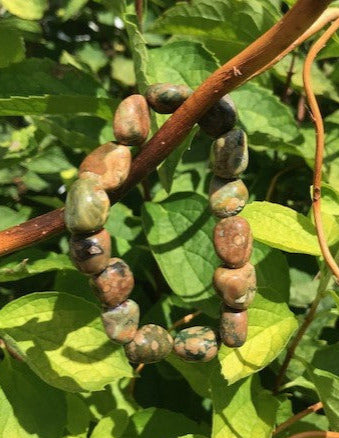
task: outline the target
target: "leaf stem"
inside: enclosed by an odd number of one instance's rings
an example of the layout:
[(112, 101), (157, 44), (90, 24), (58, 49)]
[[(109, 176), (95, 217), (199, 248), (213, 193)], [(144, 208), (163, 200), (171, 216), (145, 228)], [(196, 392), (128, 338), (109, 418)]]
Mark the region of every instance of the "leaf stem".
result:
[(323, 431), (307, 431), (305, 432), (304, 432), (292, 435), (290, 438), (339, 438), (339, 432)]
[(280, 433), (291, 425), (298, 421), (302, 418), (323, 408), (323, 404), (320, 402), (317, 403), (312, 405), (303, 410), (287, 420), (278, 426), (273, 433), (273, 435)]

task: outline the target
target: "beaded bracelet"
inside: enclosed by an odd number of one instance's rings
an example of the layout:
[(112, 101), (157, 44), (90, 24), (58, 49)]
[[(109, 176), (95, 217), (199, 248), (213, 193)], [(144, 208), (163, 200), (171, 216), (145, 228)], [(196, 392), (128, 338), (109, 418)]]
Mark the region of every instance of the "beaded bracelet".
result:
[(108, 217), (110, 202), (107, 193), (115, 190), (123, 184), (129, 174), (132, 158), (129, 146), (142, 146), (148, 137), (150, 126), (149, 106), (158, 113), (169, 114), (175, 111), (193, 92), (188, 86), (164, 83), (149, 86), (145, 96), (135, 94), (124, 99), (118, 107), (114, 117), (113, 128), (117, 142), (110, 142), (98, 147), (80, 164), (79, 179), (74, 182), (67, 195), (65, 210), (65, 223), (72, 235), (70, 239), (70, 258), (80, 271), (89, 276), (92, 287), (102, 304), (102, 320), (107, 335), (113, 342), (123, 345), (129, 361), (133, 363), (150, 363), (160, 361), (173, 351), (183, 360), (197, 362), (207, 362), (215, 357), (221, 342), (229, 347), (239, 347), (244, 344), (247, 334), (247, 309), (254, 297), (256, 286), (255, 268), (249, 262), (252, 250), (252, 236), (249, 224), (244, 218), (236, 216), (243, 208), (248, 198), (248, 190), (239, 176), (248, 166), (248, 150), (246, 133), (240, 129), (233, 129), (236, 122), (236, 110), (233, 102), (227, 94), (209, 110), (198, 123), (201, 129), (216, 140), (212, 143), (211, 166), (214, 174), (210, 183), (209, 196), (210, 209), (215, 216), (221, 219), (214, 228), (214, 248), (223, 264), (215, 270), (213, 281), (214, 288), (222, 300), (219, 332), (211, 327), (197, 326), (184, 329), (178, 332), (174, 340), (163, 327), (150, 323), (139, 328), (140, 311), (137, 303), (129, 298), (134, 286), (134, 277), (128, 265), (120, 258), (110, 258), (111, 248), (110, 234), (103, 227)]

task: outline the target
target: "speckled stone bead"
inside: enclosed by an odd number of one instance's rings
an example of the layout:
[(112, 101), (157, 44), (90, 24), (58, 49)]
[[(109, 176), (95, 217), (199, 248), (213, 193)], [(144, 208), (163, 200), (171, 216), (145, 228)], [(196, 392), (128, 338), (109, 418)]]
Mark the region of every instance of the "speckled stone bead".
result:
[(169, 83), (157, 83), (159, 84), (154, 84), (148, 87), (146, 91), (146, 98), (151, 108), (155, 111), (162, 114), (169, 114), (174, 112), (193, 92), (188, 86), (184, 85), (176, 85)]
[(221, 218), (228, 217), (238, 214), (244, 207), (248, 199), (248, 191), (244, 183), (240, 179), (232, 180), (227, 180), (214, 176), (211, 181), (209, 191), (209, 200), (212, 213)]
[(239, 268), (247, 263), (250, 258), (252, 250), (253, 239), (249, 223), (244, 218), (237, 216), (233, 216), (231, 217), (225, 218), (218, 222), (214, 229), (214, 247), (217, 254), (223, 261), (226, 266), (230, 268)]
[(212, 170), (214, 174), (222, 178), (234, 178), (243, 172), (244, 172), (248, 165), (248, 154), (247, 135), (242, 129), (233, 129), (217, 139), (213, 144), (212, 149), (212, 154), (211, 158)]
[(70, 242), (70, 253), (71, 259), (77, 269), (86, 274), (98, 274), (106, 268), (111, 254), (111, 239), (107, 230), (103, 229), (98, 232), (84, 235), (72, 235)]
[(90, 153), (82, 162), (79, 169), (79, 179), (87, 179), (94, 175), (96, 175), (102, 186), (106, 190), (111, 191), (116, 189), (122, 185), (126, 179), (130, 171), (132, 159), (131, 151), (128, 147), (113, 142), (109, 142), (100, 146)]
[(125, 346), (126, 355), (130, 362), (135, 363), (152, 363), (160, 361), (169, 355), (173, 346), (173, 340), (169, 333), (163, 328), (154, 324), (148, 324), (141, 327), (137, 332), (133, 340)]
[(256, 289), (256, 277), (254, 265), (247, 263), (243, 267), (236, 269), (230, 269), (222, 267), (217, 268), (214, 273), (213, 282), (215, 288), (225, 304), (235, 309), (244, 310), (251, 304), (254, 298)]
[(114, 307), (125, 301), (129, 296), (134, 286), (134, 277), (129, 267), (122, 259), (116, 258), (111, 258), (105, 270), (92, 278), (92, 286), (94, 287), (94, 291), (105, 307)]
[(233, 128), (236, 122), (237, 117), (235, 105), (233, 101), (230, 96), (226, 94), (213, 106), (212, 106), (198, 122), (200, 128), (213, 138), (217, 138), (229, 131)]
[(221, 341), (227, 346), (231, 348), (237, 348), (242, 346), (245, 342), (247, 337), (248, 321), (248, 317), (247, 310), (242, 311), (223, 306), (221, 314), (220, 325), (220, 333)]
[(135, 301), (128, 299), (117, 306), (113, 308), (108, 308), (103, 311), (101, 315), (106, 334), (113, 341), (119, 344), (126, 344), (133, 340), (138, 328), (140, 313), (139, 306)]
[(136, 146), (141, 146), (146, 141), (150, 128), (150, 120), (148, 104), (144, 96), (138, 94), (134, 94), (123, 100), (118, 106), (114, 116), (113, 125), (113, 129), (116, 140), (123, 145)]
[(89, 178), (76, 180), (71, 187), (67, 195), (65, 207), (65, 220), (66, 226), (71, 233), (81, 234), (96, 231), (102, 228), (106, 221), (109, 213), (110, 203), (108, 196), (102, 187), (97, 178)]
[(196, 326), (181, 330), (175, 337), (173, 350), (180, 358), (186, 361), (199, 362), (207, 362), (213, 359), (218, 354), (218, 345), (216, 335), (214, 331), (208, 327), (200, 326)]

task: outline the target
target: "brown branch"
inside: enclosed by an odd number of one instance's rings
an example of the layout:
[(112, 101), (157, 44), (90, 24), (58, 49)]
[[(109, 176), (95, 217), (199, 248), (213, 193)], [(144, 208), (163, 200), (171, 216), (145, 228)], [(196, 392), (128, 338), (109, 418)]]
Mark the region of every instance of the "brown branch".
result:
[(308, 431), (304, 432), (292, 435), (290, 438), (339, 438), (339, 434), (338, 432), (324, 431)]
[(316, 148), (314, 172), (313, 183), (313, 204), (312, 204), (316, 230), (318, 239), (322, 254), (326, 263), (329, 267), (339, 283), (339, 267), (331, 254), (327, 244), (321, 216), (321, 189), (322, 169), (324, 150), (324, 145), (325, 141), (323, 120), (316, 98), (312, 89), (311, 78), (311, 70), (312, 64), (320, 50), (325, 46), (327, 42), (339, 27), (339, 17), (324, 33), (315, 43), (311, 48), (306, 58), (304, 66), (303, 75), (304, 87), (306, 95), (312, 114), (312, 120), (314, 121), (316, 134)]
[[(122, 198), (126, 193), (161, 163), (182, 141), (194, 125), (208, 109), (224, 95), (244, 83), (257, 74), (267, 65), (272, 65), (280, 59), (282, 53), (286, 53), (296, 40), (312, 25), (331, 2), (331, 0), (298, 0), (294, 7), (275, 25), (253, 43), (212, 74), (176, 111), (150, 140), (133, 162), (130, 174), (124, 185), (117, 191), (111, 195), (111, 201), (115, 202)], [(62, 230), (64, 226), (61, 211), (49, 213), (36, 218), (19, 226), (0, 233), (0, 255), (6, 254), (35, 243)], [(50, 217), (59, 219), (50, 225)], [(44, 235), (41, 234), (40, 229), (44, 230)]]
[(312, 405), (308, 407), (304, 410), (300, 412), (281, 424), (274, 430), (273, 435), (277, 434), (281, 432), (302, 418), (323, 408), (323, 404), (320, 402), (317, 403)]
[(291, 172), (289, 171), (294, 170), (299, 166), (293, 165), (295, 166), (290, 166), (283, 169), (276, 173), (273, 177), (270, 183), (265, 199), (266, 201), (270, 201), (274, 192), (277, 182), (280, 177), (286, 173)]
[(288, 95), (289, 95), (292, 78), (295, 73), (294, 70), (295, 60), (296, 56), (293, 52), (291, 61), (288, 72), (287, 71), (286, 81), (283, 94), (281, 100), (282, 102), (287, 103), (288, 99)]
[(168, 331), (172, 331), (178, 327), (182, 325), (187, 324), (196, 317), (200, 315), (203, 312), (201, 311), (196, 311), (196, 312), (186, 315), (185, 316), (174, 323), (173, 324), (168, 330)]
[(140, 32), (143, 32), (143, 0), (135, 0), (135, 7), (136, 15), (138, 20), (138, 24)]

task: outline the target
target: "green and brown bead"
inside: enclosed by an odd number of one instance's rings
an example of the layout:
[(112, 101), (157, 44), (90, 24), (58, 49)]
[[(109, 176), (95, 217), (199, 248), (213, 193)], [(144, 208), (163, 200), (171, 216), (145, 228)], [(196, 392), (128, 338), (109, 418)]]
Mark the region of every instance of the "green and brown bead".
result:
[(152, 363), (160, 361), (169, 355), (173, 346), (173, 340), (169, 333), (163, 327), (153, 324), (148, 324), (141, 327), (137, 332), (133, 340), (124, 347), (128, 360), (133, 363)]
[(213, 144), (212, 149), (212, 154), (211, 158), (212, 170), (214, 174), (222, 178), (234, 178), (243, 172), (244, 172), (248, 165), (248, 149), (246, 133), (240, 129), (233, 129), (217, 139)]
[(125, 301), (129, 296), (134, 286), (134, 277), (128, 265), (120, 258), (110, 258), (108, 265), (100, 274), (93, 276), (91, 283), (94, 288), (94, 291), (105, 307), (114, 307)]
[(244, 265), (249, 261), (252, 251), (253, 239), (249, 223), (244, 218), (237, 216), (233, 216), (220, 220), (214, 228), (214, 247), (217, 254), (223, 261), (228, 268), (239, 268)]
[(138, 94), (134, 94), (123, 100), (119, 105), (115, 113), (113, 123), (113, 129), (116, 140), (123, 145), (136, 146), (141, 146), (146, 140), (148, 136), (150, 128), (150, 120), (148, 104), (144, 96)]
[(248, 191), (244, 183), (240, 179), (232, 180), (227, 180), (214, 176), (211, 181), (209, 191), (209, 197), (210, 207), (213, 214), (221, 218), (233, 216), (239, 213), (244, 208), (249, 196)]
[(235, 124), (237, 119), (237, 115), (235, 105), (233, 101), (230, 96), (226, 93), (216, 104), (212, 106), (198, 122), (200, 128), (210, 136), (214, 138), (218, 138), (233, 128)]
[(103, 229), (98, 232), (84, 235), (72, 235), (70, 242), (70, 253), (71, 259), (75, 266), (82, 272), (90, 275), (99, 273), (105, 269), (109, 261), (111, 250), (111, 239), (107, 230)]
[(188, 86), (184, 85), (176, 85), (169, 83), (159, 83), (151, 85), (147, 88), (146, 93), (146, 98), (151, 108), (155, 111), (162, 114), (169, 114), (174, 112), (193, 92)]
[(233, 309), (224, 305), (222, 308), (220, 323), (220, 334), (221, 340), (227, 347), (234, 348), (238, 348), (242, 346), (245, 342), (247, 337), (248, 323), (248, 317), (247, 310), (240, 311), (240, 310)]
[(113, 308), (108, 308), (103, 311), (101, 315), (106, 334), (113, 341), (119, 344), (126, 344), (132, 341), (137, 331), (139, 322), (140, 314), (139, 306), (135, 301), (128, 299), (117, 306)]
[(109, 213), (110, 203), (109, 199), (106, 193), (103, 189), (97, 178), (89, 178), (76, 180), (71, 187), (67, 195), (65, 207), (65, 223), (70, 232), (78, 234), (90, 233), (98, 230), (102, 228), (106, 221)]
[(90, 153), (82, 162), (79, 169), (79, 179), (87, 179), (92, 177), (95, 175), (104, 189), (110, 191), (114, 190), (121, 186), (125, 181), (130, 171), (132, 159), (131, 151), (128, 147), (113, 142), (109, 142), (100, 146)]
[(230, 269), (223, 267), (218, 267), (215, 271), (213, 281), (214, 286), (217, 292), (225, 304), (235, 309), (243, 310), (248, 308), (248, 307), (252, 302), (254, 298), (256, 289), (256, 277), (254, 265), (247, 263), (243, 267), (236, 269)]
[(213, 359), (218, 354), (218, 344), (215, 332), (211, 328), (202, 326), (196, 326), (181, 330), (175, 337), (173, 350), (180, 358), (186, 361), (199, 362), (207, 362)]

